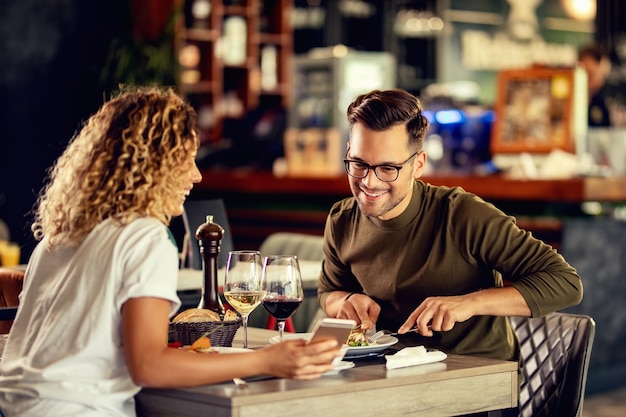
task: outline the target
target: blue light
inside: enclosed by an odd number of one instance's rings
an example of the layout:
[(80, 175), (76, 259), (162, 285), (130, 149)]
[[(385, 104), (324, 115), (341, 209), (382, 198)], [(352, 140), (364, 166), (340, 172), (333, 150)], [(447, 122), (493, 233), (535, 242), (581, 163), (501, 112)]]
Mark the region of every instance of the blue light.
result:
[(485, 111), (485, 113), (483, 117), (483, 120), (488, 123), (493, 123), (495, 120), (496, 116), (494, 111), (492, 110), (487, 110), (489, 111)]
[(462, 123), (464, 120), (464, 116), (462, 112), (458, 110), (442, 110), (435, 113), (435, 119), (438, 123), (443, 125), (447, 124), (451, 124)]

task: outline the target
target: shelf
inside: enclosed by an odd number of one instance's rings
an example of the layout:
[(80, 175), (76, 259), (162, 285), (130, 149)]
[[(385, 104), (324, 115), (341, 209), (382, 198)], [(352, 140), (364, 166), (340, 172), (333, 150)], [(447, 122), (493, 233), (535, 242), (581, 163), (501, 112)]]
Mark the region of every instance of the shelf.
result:
[(228, 5), (223, 7), (223, 14), (226, 15), (233, 15), (244, 16), (248, 15), (248, 7), (243, 5)]
[(287, 91), (288, 87), (288, 86), (284, 85), (280, 85), (273, 89), (261, 89), (260, 94), (264, 95), (281, 96), (285, 95)]
[(208, 81), (203, 81), (205, 82), (201, 82), (189, 84), (185, 83), (181, 83), (180, 87), (183, 92), (190, 94), (196, 94), (201, 93), (210, 94), (216, 88), (216, 84), (212, 82)]
[(180, 38), (178, 39), (210, 42), (213, 42), (219, 39), (220, 35), (219, 31), (212, 29), (187, 28), (185, 29), (179, 29), (179, 33), (176, 35)]
[[(215, 143), (233, 134), (224, 123), (229, 114), (218, 110), (232, 105), (241, 110), (241, 119), (261, 104), (286, 107), (290, 100), (291, 88), (291, 70), (290, 61), (293, 54), (291, 25), (288, 16), (294, 0), (240, 0), (235, 3), (225, 0), (212, 0), (209, 16), (197, 21), (193, 21), (193, 13), (186, 13), (177, 24), (176, 41), (177, 54), (189, 44), (197, 48), (199, 59), (195, 60), (194, 49), (185, 50), (185, 67), (181, 67), (180, 90), (190, 95), (194, 95), (192, 104), (199, 110), (195, 103), (200, 103), (203, 107), (215, 109), (215, 120), (210, 129), (200, 126), (202, 143)], [(270, 72), (275, 70), (276, 88), (261, 90), (261, 74)], [(265, 66), (261, 69), (261, 51), (266, 46), (276, 46), (275, 65), (271, 65), (272, 59), (263, 61)], [(192, 11), (192, 0), (186, 0), (185, 10)], [(191, 83), (183, 83), (183, 74), (189, 77), (184, 79)], [(264, 32), (259, 32), (262, 25)]]
[(254, 42), (260, 44), (270, 44), (281, 45), (290, 44), (291, 40), (290, 36), (286, 34), (262, 33), (260, 34), (256, 34), (250, 39)]

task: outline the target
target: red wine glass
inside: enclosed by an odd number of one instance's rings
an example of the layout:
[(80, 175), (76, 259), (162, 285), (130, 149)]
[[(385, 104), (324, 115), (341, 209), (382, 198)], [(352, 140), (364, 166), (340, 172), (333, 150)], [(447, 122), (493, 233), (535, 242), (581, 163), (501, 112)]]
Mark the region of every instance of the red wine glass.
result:
[(284, 330), (286, 320), (296, 311), (301, 304), (304, 296), (300, 269), (297, 256), (279, 255), (273, 255), (264, 257), (261, 287), (264, 293), (261, 303), (267, 312), (277, 320), (279, 333), (281, 342), (283, 340)]

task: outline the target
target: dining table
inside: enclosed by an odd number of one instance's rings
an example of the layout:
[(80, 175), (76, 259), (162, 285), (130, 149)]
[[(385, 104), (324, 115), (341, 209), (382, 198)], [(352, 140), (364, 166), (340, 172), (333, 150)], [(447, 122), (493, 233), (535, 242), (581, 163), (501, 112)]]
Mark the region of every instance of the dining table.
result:
[[(232, 381), (189, 388), (144, 388), (136, 396), (138, 417), (163, 417), (168, 416), (191, 417), (207, 416), (216, 417), (253, 417), (276, 416), (287, 417), (320, 416), (329, 417), (368, 416), (453, 416), (485, 412), (490, 416), (499, 416), (504, 409), (518, 407), (518, 362), (463, 355), (448, 354), (443, 361), (395, 369), (386, 369), (384, 356), (391, 353), (382, 351), (380, 355), (363, 359), (346, 359), (355, 363), (354, 367), (306, 381), (262, 376), (245, 379), (245, 384), (237, 384)], [(255, 349), (267, 345), (279, 332), (258, 328), (248, 328), (248, 347)], [(239, 329), (233, 342), (233, 347), (242, 347), (243, 332)]]

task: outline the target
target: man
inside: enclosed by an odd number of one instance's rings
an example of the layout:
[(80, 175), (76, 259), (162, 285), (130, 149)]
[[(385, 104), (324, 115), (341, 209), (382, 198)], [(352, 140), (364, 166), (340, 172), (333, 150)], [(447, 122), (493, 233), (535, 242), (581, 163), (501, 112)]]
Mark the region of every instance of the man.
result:
[(400, 345), (424, 345), (451, 353), (475, 355), (510, 360), (519, 359), (519, 348), (506, 316), (539, 316), (579, 303), (582, 297), (582, 283), (575, 270), (552, 248), (516, 226), (514, 219), (478, 197), (459, 188), (437, 187), (419, 181), (428, 158), (421, 147), (429, 125), (418, 99), (403, 90), (374, 91), (360, 96), (348, 107), (350, 134), (345, 164), (353, 197), (342, 200), (332, 207), (326, 223), (324, 248), (325, 258), (319, 285), (320, 304), (328, 316), (355, 319), (363, 328), (400, 329)]
[(596, 44), (589, 44), (580, 48), (578, 52), (578, 61), (580, 66), (586, 71), (588, 79), (588, 125), (591, 127), (608, 127), (612, 125), (607, 100), (606, 82), (611, 70), (611, 62), (608, 53), (600, 46)]

